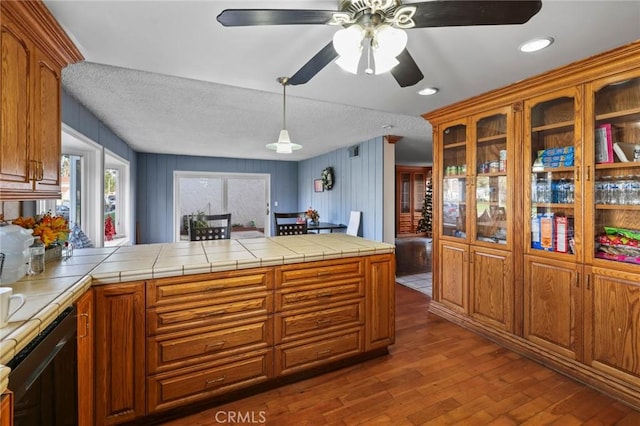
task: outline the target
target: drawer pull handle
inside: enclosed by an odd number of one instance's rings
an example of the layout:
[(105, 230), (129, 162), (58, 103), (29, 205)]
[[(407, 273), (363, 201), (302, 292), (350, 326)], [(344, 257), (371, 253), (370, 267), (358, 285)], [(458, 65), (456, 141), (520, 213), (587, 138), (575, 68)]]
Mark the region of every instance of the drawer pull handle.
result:
[(86, 318), (85, 319), (85, 334), (80, 336), (79, 334), (78, 338), (84, 338), (88, 336), (89, 334), (89, 315), (86, 313), (82, 313), (78, 316)]
[(222, 376), (222, 377), (215, 379), (206, 381), (205, 386), (208, 387), (217, 385), (221, 385), (224, 381), (225, 380), (225, 376)]
[(331, 349), (326, 349), (328, 350), (325, 350), (317, 352), (317, 359), (324, 358), (331, 355), (332, 351)]
[(322, 297), (322, 298), (326, 297), (330, 297), (334, 294), (332, 292), (328, 292), (328, 291), (326, 292), (322, 292), (318, 294), (318, 297)]
[(316, 322), (317, 326), (321, 326), (323, 325), (330, 324), (331, 322), (331, 318), (326, 318), (324, 319), (317, 319)]
[(327, 270), (325, 271), (321, 271), (317, 272), (317, 277), (327, 276), (332, 275), (333, 272), (331, 270)]
[(210, 286), (205, 288), (205, 291), (215, 291), (224, 289), (224, 286)]
[(209, 344), (210, 343), (205, 344), (205, 351), (209, 351), (218, 350), (222, 348), (225, 345), (226, 341), (220, 341), (215, 343)]
[(222, 314), (226, 313), (226, 311), (225, 309), (222, 309), (214, 311), (204, 313), (203, 315), (204, 317), (208, 317)]

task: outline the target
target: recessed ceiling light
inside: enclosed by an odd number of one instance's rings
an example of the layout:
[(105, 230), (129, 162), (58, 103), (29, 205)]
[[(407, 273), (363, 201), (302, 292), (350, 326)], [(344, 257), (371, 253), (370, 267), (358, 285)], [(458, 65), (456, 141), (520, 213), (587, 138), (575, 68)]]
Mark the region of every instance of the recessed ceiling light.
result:
[(542, 37), (540, 38), (533, 39), (522, 44), (518, 49), (522, 52), (527, 53), (535, 52), (543, 49), (551, 45), (555, 40), (551, 37)]
[(394, 126), (390, 124), (385, 124), (381, 126), (383, 127), (382, 128), (386, 130), (393, 128)]
[(439, 90), (438, 88), (432, 87), (427, 87), (418, 91), (418, 94), (424, 96), (432, 95), (438, 92)]

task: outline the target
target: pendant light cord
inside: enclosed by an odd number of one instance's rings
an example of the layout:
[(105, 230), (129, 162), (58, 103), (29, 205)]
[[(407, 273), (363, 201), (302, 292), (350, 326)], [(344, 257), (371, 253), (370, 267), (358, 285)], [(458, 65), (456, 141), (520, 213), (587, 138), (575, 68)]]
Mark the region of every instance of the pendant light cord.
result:
[(282, 84), (283, 86), (283, 129), (286, 129), (286, 86), (287, 80), (283, 80)]

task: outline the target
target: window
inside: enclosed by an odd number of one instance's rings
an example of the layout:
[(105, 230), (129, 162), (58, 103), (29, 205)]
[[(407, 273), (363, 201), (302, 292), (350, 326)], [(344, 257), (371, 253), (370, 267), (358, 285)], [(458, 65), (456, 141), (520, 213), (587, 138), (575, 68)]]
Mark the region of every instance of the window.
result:
[[(103, 197), (105, 228), (105, 246), (121, 245), (130, 243), (130, 214), (129, 189), (130, 185), (129, 176), (129, 162), (105, 149), (104, 189)], [(107, 225), (108, 216), (111, 224)]]

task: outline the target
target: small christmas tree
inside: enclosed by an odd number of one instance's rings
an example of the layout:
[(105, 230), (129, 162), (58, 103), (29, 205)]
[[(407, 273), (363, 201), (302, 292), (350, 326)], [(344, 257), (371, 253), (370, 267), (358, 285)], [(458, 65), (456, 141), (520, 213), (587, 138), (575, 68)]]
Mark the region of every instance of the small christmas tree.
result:
[(105, 220), (105, 240), (107, 241), (111, 241), (116, 233), (115, 227), (111, 216), (107, 216)]
[(423, 205), (422, 210), (422, 217), (419, 221), (416, 233), (426, 233), (428, 237), (432, 235), (432, 179), (430, 175), (426, 182), (425, 196)]

